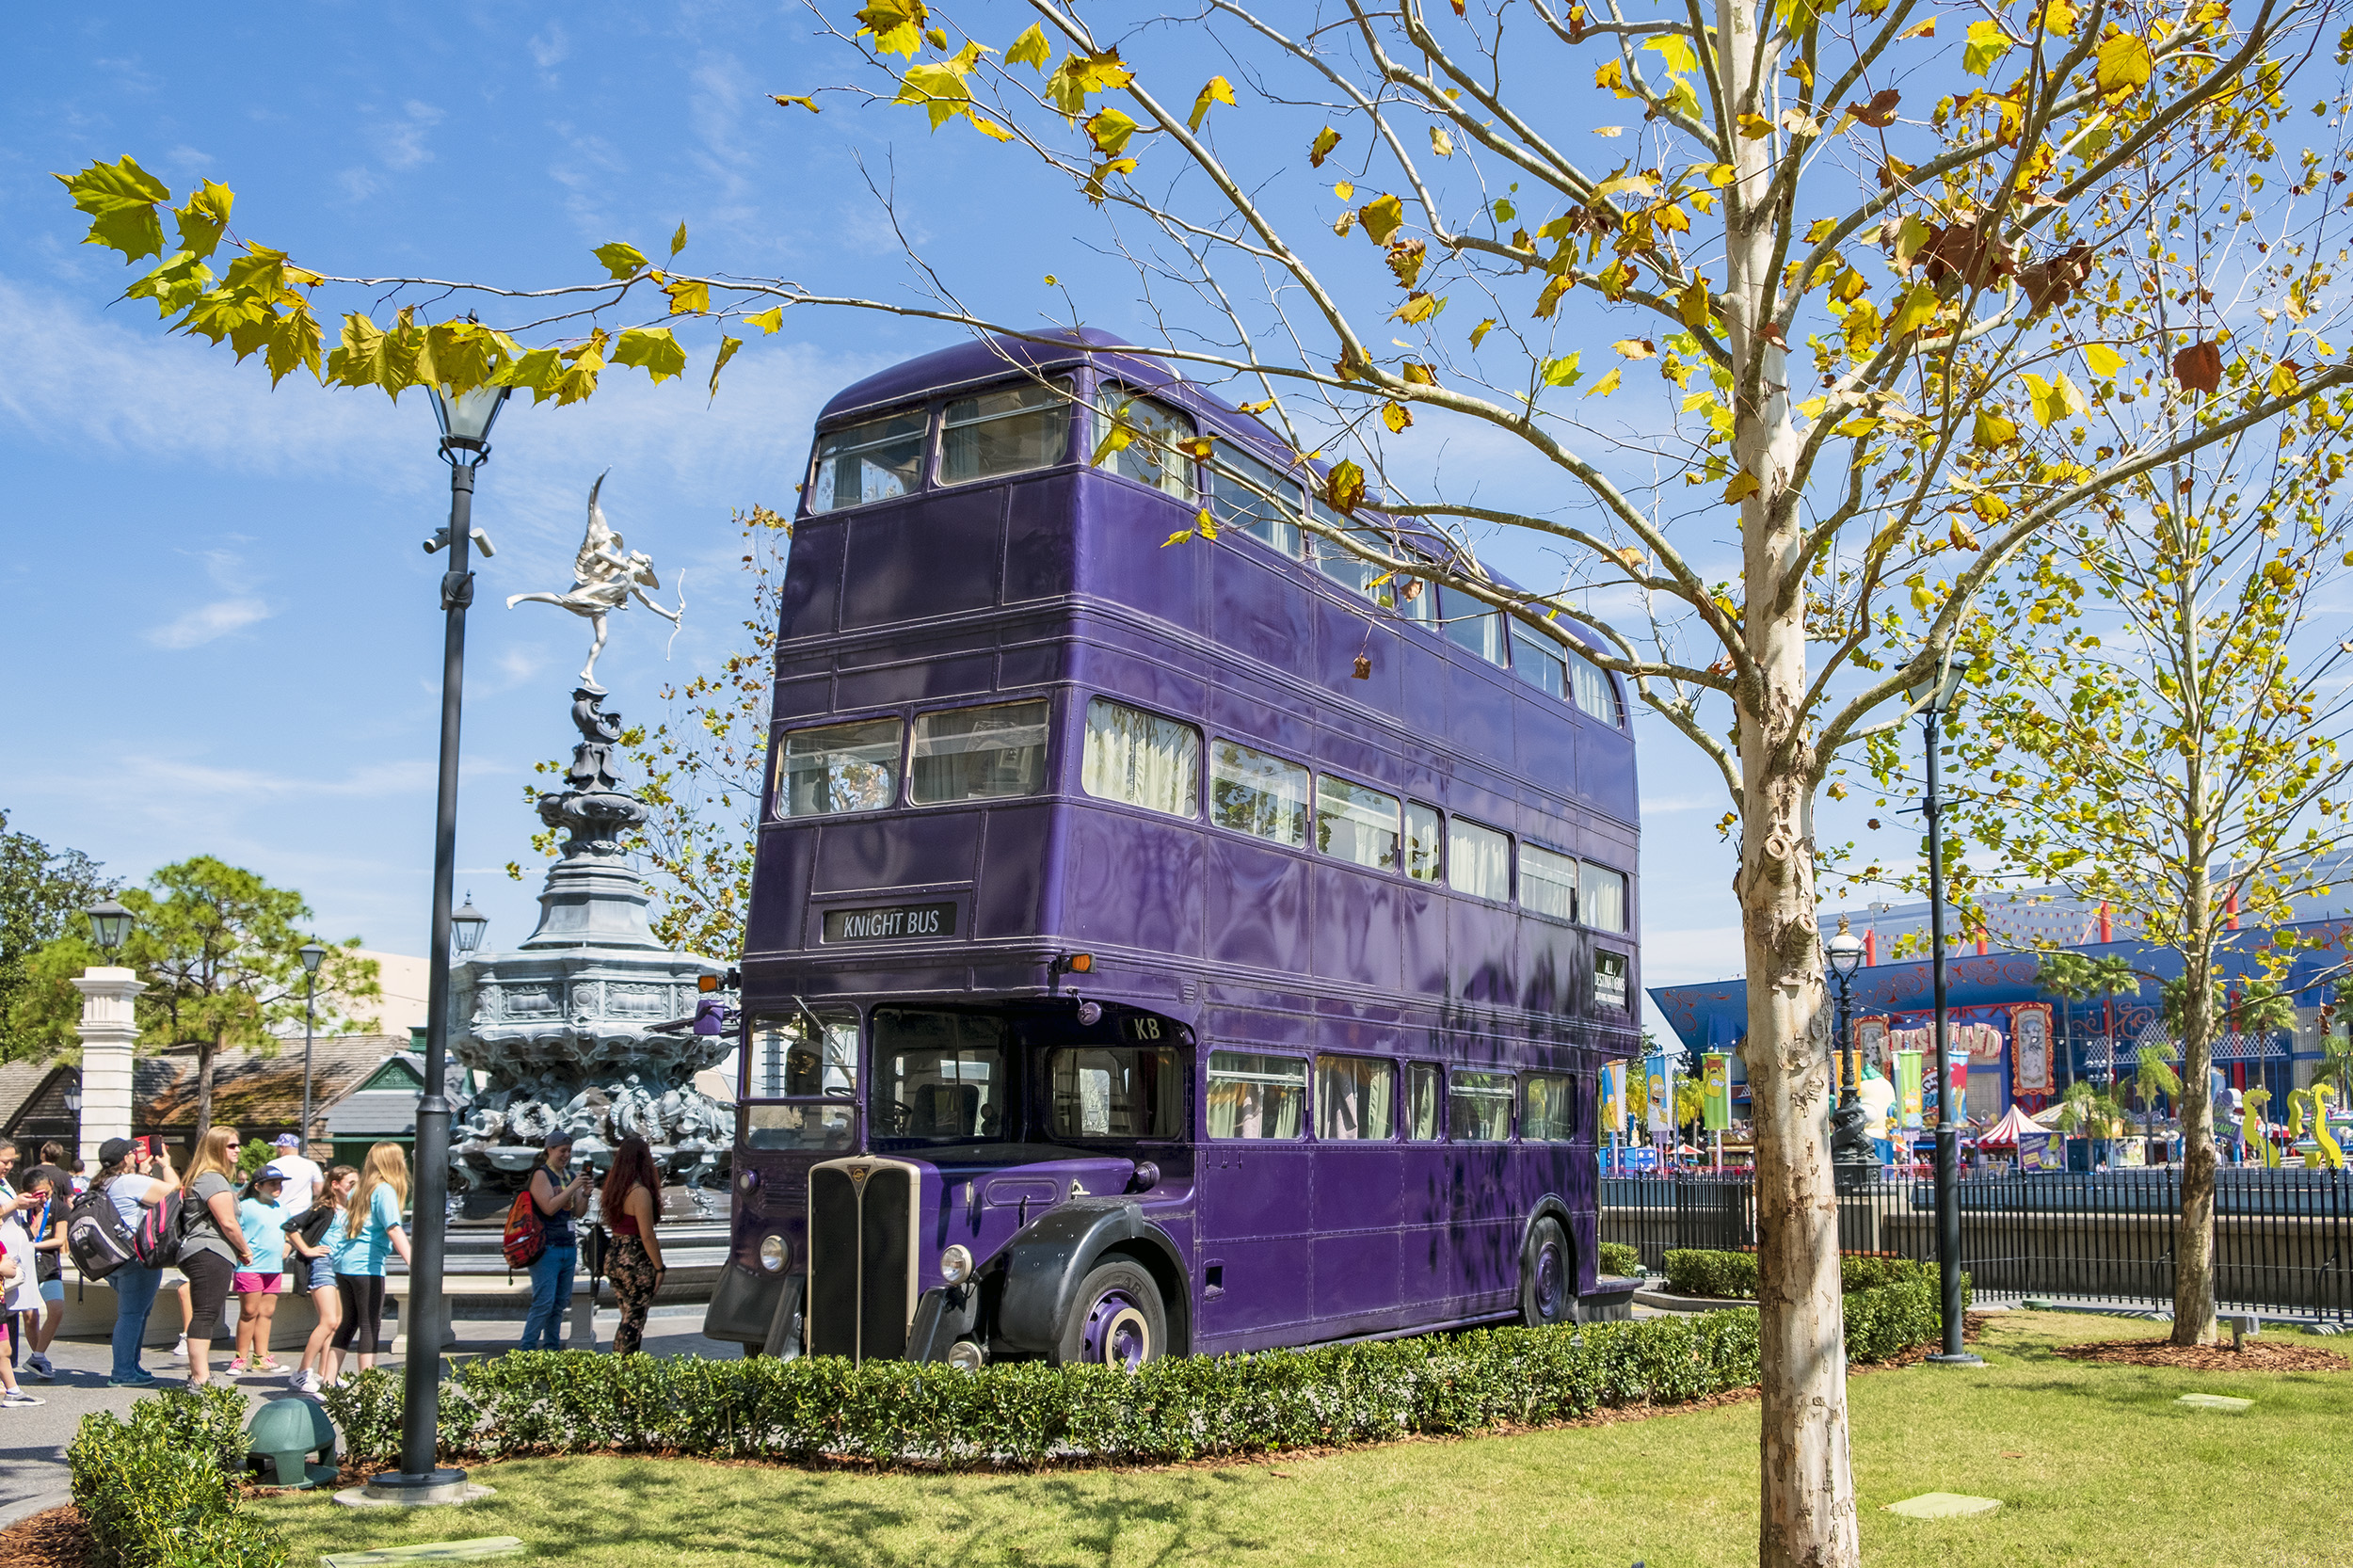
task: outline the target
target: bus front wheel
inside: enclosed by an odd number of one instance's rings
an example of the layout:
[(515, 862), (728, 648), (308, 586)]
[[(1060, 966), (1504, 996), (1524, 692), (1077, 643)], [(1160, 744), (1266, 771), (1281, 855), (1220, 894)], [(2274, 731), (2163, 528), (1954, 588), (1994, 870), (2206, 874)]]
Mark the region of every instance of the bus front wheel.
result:
[(1523, 1324), (1541, 1327), (1571, 1320), (1571, 1272), (1569, 1249), (1564, 1232), (1556, 1218), (1545, 1217), (1531, 1228), (1523, 1256), (1520, 1308)]
[(1097, 1265), (1083, 1279), (1062, 1327), (1055, 1361), (1060, 1364), (1102, 1365), (1131, 1371), (1164, 1353), (1167, 1343), (1166, 1312), (1157, 1283), (1144, 1268), (1129, 1260), (1114, 1258)]

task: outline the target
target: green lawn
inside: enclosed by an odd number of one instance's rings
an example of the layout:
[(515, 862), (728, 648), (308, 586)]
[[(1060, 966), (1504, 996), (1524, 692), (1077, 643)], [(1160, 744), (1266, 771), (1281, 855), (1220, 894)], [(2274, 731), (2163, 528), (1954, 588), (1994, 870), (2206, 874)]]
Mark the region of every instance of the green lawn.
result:
[[(1277, 1563), (1518, 1568), (1527, 1563), (1663, 1568), (1754, 1562), (1757, 1410), (1754, 1402), (1613, 1425), (1209, 1467), (950, 1477), (829, 1473), (632, 1458), (524, 1461), (477, 1469), (500, 1495), (486, 1503), (408, 1514), (344, 1509), (316, 1495), (261, 1503), (289, 1532), (300, 1568), (324, 1552), (501, 1534), (523, 1539), (530, 1560), (588, 1568), (775, 1563), (887, 1565)], [(1922, 1368), (1861, 1374), (1850, 1384), (1865, 1559), (1877, 1564), (2276, 1565), (2353, 1562), (2353, 1374), (2192, 1374), (2071, 1363), (2049, 1354), (2053, 1344), (2158, 1332), (2158, 1325), (2065, 1314), (1999, 1314), (1979, 1347), (1989, 1368), (1966, 1372)], [(1929, 1490), (1997, 1496), (2005, 1507), (1990, 1519), (1915, 1523), (1879, 1512), (1881, 1505)], [(2194, 1411), (2171, 1401), (2198, 1390), (2255, 1399), (2244, 1416)], [(2347, 1340), (2282, 1336), (2335, 1349)]]

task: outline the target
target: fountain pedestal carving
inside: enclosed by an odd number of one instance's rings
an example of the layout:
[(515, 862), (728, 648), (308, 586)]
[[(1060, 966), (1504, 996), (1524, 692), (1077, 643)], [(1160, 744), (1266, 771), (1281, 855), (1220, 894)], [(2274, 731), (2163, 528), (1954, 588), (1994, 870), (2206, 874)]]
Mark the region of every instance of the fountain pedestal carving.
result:
[(567, 789), (539, 797), (538, 815), (568, 837), (540, 893), (541, 918), (533, 935), (513, 951), (475, 955), (453, 968), (451, 1049), (484, 1083), (462, 1108), (451, 1148), (455, 1184), (472, 1191), (516, 1192), (550, 1131), (560, 1126), (574, 1134), (576, 1156), (604, 1167), (615, 1144), (632, 1133), (648, 1139), (667, 1182), (696, 1187), (722, 1169), (732, 1142), (733, 1112), (696, 1090), (693, 1076), (726, 1058), (733, 1036), (675, 1026), (698, 1013), (700, 977), (726, 971), (721, 961), (664, 950), (648, 924), (649, 890), (621, 847), (624, 836), (648, 814), (611, 771), (620, 717), (601, 712), (602, 690), (584, 685), (574, 691), (571, 716), (582, 737), (566, 774)]

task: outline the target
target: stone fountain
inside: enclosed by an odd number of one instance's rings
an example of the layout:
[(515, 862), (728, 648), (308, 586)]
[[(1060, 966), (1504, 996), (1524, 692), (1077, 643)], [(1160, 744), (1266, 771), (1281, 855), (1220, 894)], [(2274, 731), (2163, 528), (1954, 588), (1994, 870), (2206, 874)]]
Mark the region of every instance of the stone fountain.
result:
[(696, 1190), (724, 1170), (732, 1137), (733, 1112), (696, 1090), (694, 1075), (724, 1059), (734, 1046), (718, 1002), (698, 991), (700, 978), (725, 974), (722, 962), (665, 950), (648, 923), (652, 894), (628, 858), (622, 840), (648, 813), (611, 771), (620, 715), (602, 712), (603, 690), (586, 682), (573, 691), (572, 720), (580, 733), (563, 790), (538, 797), (541, 821), (568, 835), (539, 895), (542, 914), (536, 931), (513, 951), (477, 954), (453, 967), (451, 1049), (483, 1082), (460, 1108), (452, 1141), (453, 1184), (481, 1197), (518, 1191), (550, 1130), (561, 1126), (575, 1136), (575, 1156), (604, 1169), (618, 1140), (634, 1133), (648, 1140), (667, 1184)]

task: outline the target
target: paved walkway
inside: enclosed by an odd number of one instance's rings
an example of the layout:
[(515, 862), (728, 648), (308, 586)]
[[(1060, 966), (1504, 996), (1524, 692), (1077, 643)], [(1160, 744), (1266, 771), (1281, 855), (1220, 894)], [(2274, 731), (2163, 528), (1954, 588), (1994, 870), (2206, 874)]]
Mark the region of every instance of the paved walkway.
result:
[[(20, 1386), (49, 1402), (40, 1407), (0, 1409), (0, 1527), (71, 1500), (65, 1452), (85, 1416), (103, 1410), (125, 1415), (143, 1391), (108, 1387), (111, 1350), (104, 1342), (57, 1340), (49, 1351), (57, 1377), (47, 1384), (20, 1370)], [(705, 1308), (696, 1305), (658, 1309), (648, 1320), (646, 1347), (650, 1353), (735, 1359), (743, 1352), (737, 1344), (706, 1339), (698, 1333)], [(520, 1336), (521, 1320), (467, 1320), (455, 1323), (458, 1353), (494, 1352), (512, 1348)], [(254, 1405), (287, 1392), (287, 1375), (283, 1373), (237, 1379)], [(168, 1351), (152, 1350), (145, 1356), (146, 1368), (169, 1384), (184, 1379), (185, 1364), (170, 1361)], [(599, 1348), (609, 1348), (616, 1315), (608, 1310), (598, 1313), (597, 1334)], [(224, 1382), (226, 1358), (216, 1344), (214, 1358), (214, 1379)], [(387, 1355), (378, 1365), (395, 1368), (402, 1363)], [(300, 1352), (280, 1353), (289, 1368)]]

